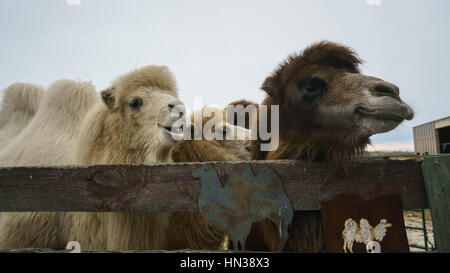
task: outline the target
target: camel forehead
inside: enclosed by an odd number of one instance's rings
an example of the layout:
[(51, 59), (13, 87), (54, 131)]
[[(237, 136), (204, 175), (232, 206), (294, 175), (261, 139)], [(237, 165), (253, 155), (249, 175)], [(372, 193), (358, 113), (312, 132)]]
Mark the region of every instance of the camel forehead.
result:
[(284, 88), (293, 81), (296, 81), (307, 78), (319, 72), (331, 75), (338, 73), (348, 72), (351, 73), (359, 73), (359, 66), (362, 62), (354, 51), (348, 47), (335, 43), (325, 41), (314, 44), (304, 50), (299, 54), (289, 56), (275, 71), (273, 74), (275, 81), (279, 87)]
[(166, 90), (174, 96), (177, 96), (177, 88), (175, 78), (166, 66), (159, 66), (152, 65), (144, 67), (132, 71), (119, 77), (113, 82), (113, 86), (119, 94), (131, 92), (146, 86), (149, 90), (153, 88), (157, 88), (162, 90)]
[(117, 101), (120, 104), (124, 102), (127, 102), (135, 98), (139, 98), (144, 99), (148, 98), (150, 99), (152, 103), (159, 103), (158, 99), (159, 95), (169, 95), (175, 97), (177, 97), (177, 93), (170, 90), (161, 89), (157, 87), (147, 86), (141, 86), (136, 89), (132, 90), (126, 90), (116, 89), (115, 93)]
[(291, 70), (295, 71), (312, 65), (319, 65), (323, 67), (331, 67), (348, 71), (354, 73), (359, 73), (359, 65), (363, 62), (351, 48), (335, 43), (325, 41), (314, 44), (307, 48), (300, 54), (291, 56), (280, 66), (280, 70)]

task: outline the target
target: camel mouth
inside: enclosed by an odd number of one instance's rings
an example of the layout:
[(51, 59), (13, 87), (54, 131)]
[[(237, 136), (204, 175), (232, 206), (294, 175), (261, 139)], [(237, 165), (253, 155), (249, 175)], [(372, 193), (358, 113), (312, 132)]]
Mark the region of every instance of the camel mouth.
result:
[(162, 129), (174, 139), (177, 140), (181, 139), (184, 137), (184, 133), (183, 126), (181, 126), (177, 128), (173, 128), (173, 125), (163, 125), (160, 123), (158, 123), (157, 126)]
[(377, 109), (371, 109), (361, 106), (360, 106), (356, 108), (355, 112), (363, 117), (369, 117), (374, 118), (379, 120), (388, 121), (401, 122), (405, 119), (408, 119), (409, 117), (402, 116), (401, 114), (397, 113), (384, 111)]

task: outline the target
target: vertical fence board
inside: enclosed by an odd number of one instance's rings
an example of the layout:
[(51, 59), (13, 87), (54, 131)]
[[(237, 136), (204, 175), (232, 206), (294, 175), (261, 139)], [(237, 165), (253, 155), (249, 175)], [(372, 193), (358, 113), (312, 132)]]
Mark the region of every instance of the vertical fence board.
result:
[(433, 221), (434, 234), (437, 248), (439, 252), (450, 253), (450, 157), (426, 157), (422, 164), (425, 185), (427, 197)]

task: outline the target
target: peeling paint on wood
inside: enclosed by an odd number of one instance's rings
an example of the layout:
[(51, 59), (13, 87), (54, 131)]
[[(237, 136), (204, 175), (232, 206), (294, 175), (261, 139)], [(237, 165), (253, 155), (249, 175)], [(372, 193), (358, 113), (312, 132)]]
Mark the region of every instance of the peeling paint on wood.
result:
[[(102, 165), (83, 167), (28, 167), (0, 168), (0, 211), (197, 211), (200, 191), (200, 181), (192, 176), (192, 171), (207, 165), (211, 166), (216, 170), (220, 181), (227, 181), (230, 173), (240, 163), (232, 162), (215, 162), (213, 163), (184, 163), (131, 166), (118, 165), (106, 166)], [(416, 160), (406, 160), (364, 159), (354, 163), (347, 170), (323, 163), (310, 163), (288, 160), (266, 161), (247, 161), (256, 174), (266, 167), (272, 168), (278, 175), (283, 184), (284, 190), (295, 210), (320, 210), (320, 201), (330, 200), (341, 194), (357, 194), (368, 199), (383, 194), (397, 194), (401, 196), (403, 208), (426, 208), (427, 205), (420, 161)]]
[(249, 164), (241, 163), (234, 167), (227, 181), (223, 187), (215, 169), (209, 165), (203, 166), (193, 172), (194, 177), (198, 177), (201, 182), (201, 191), (198, 203), (200, 211), (212, 226), (227, 233), (233, 242), (234, 249), (238, 250), (239, 243), (244, 251), (245, 249), (245, 242), (253, 223), (260, 221), (267, 218), (273, 222), (278, 226), (280, 241), (279, 250), (281, 250), (288, 238), (288, 227), (292, 220), (293, 216), (293, 208), (283, 189), (283, 185), (280, 179), (276, 173), (272, 168), (268, 167), (263, 168), (254, 175)]

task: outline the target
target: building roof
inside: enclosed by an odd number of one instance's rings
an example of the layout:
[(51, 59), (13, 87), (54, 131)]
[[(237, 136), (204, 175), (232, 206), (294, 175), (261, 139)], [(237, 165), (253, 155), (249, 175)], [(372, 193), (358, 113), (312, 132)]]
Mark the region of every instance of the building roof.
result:
[(424, 125), (430, 124), (431, 123), (435, 123), (435, 127), (436, 129), (445, 127), (450, 126), (450, 116), (447, 116), (447, 117), (439, 119), (429, 122), (416, 126), (412, 127), (415, 128), (420, 127)]

